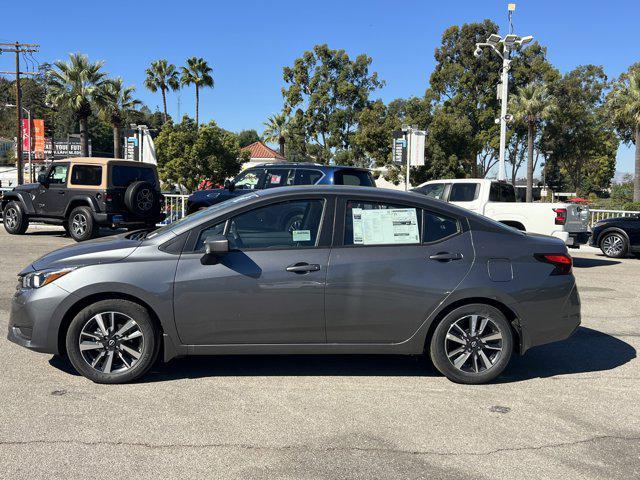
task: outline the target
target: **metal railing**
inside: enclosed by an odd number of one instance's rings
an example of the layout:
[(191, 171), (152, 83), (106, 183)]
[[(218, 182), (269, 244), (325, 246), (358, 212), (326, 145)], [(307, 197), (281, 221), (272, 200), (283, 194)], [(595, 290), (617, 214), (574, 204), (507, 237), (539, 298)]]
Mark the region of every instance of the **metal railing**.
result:
[(610, 218), (619, 217), (627, 217), (640, 216), (640, 211), (611, 210), (601, 209), (590, 209), (590, 214), (589, 225), (592, 226), (597, 222), (601, 220)]
[(187, 203), (188, 195), (172, 194), (164, 194), (165, 202), (165, 209), (166, 217), (162, 224), (168, 224), (178, 220), (186, 216), (186, 207)]

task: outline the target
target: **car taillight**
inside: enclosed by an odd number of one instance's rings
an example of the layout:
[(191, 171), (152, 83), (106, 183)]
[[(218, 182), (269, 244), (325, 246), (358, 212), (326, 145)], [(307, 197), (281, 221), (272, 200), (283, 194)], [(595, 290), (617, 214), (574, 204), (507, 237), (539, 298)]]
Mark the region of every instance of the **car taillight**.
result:
[(539, 261), (553, 265), (555, 267), (551, 274), (552, 275), (567, 275), (571, 273), (572, 269), (572, 256), (563, 253), (553, 254), (543, 253), (545, 254), (535, 254), (534, 257)]
[(565, 208), (555, 208), (552, 210), (556, 213), (555, 224), (558, 225), (565, 225), (567, 218), (567, 209)]

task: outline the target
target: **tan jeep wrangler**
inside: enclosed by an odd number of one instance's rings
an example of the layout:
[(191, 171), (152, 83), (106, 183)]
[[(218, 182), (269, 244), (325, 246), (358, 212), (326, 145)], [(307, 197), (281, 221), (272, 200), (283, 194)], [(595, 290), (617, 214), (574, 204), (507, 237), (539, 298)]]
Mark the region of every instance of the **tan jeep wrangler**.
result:
[(164, 199), (161, 193), (156, 167), (150, 164), (109, 158), (84, 158), (80, 157), (54, 161), (38, 178), (38, 183), (19, 186), (4, 194), (1, 201), (5, 228), (10, 234), (23, 234), (31, 221), (63, 225), (68, 234), (78, 242), (96, 237), (100, 226), (135, 228), (152, 227), (164, 219)]

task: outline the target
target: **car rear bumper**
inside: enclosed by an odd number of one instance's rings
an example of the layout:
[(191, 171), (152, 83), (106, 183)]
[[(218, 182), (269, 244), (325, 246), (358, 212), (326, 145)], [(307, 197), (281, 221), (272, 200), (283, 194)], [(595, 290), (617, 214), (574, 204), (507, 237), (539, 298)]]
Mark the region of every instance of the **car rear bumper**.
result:
[(552, 236), (560, 239), (568, 246), (578, 246), (586, 244), (589, 240), (591, 233), (587, 231), (583, 232), (575, 232), (557, 231), (552, 232)]
[(141, 217), (118, 214), (104, 213), (94, 213), (93, 216), (95, 220), (99, 225), (112, 226), (124, 226), (122, 227), (139, 225), (156, 224), (161, 222), (165, 219), (166, 215), (162, 213), (155, 216), (147, 217)]
[(547, 303), (544, 308), (538, 309), (522, 325), (521, 354), (530, 348), (566, 339), (574, 333), (581, 324), (581, 306), (580, 299), (577, 287), (574, 283), (568, 296), (559, 302), (554, 301)]

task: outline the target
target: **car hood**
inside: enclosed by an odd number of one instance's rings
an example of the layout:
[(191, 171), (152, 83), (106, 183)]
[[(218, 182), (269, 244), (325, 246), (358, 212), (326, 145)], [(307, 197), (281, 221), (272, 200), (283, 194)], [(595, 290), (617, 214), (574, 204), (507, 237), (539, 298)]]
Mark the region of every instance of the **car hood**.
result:
[(119, 235), (111, 236), (67, 246), (49, 253), (41, 257), (24, 270), (23, 272), (34, 270), (38, 270), (76, 266), (83, 266), (96, 264), (117, 262), (131, 255), (142, 242), (139, 240), (133, 240), (125, 237), (130, 233), (125, 233)]
[(30, 191), (37, 190), (40, 184), (36, 183), (29, 183), (27, 184), (19, 185), (13, 188), (14, 191)]

